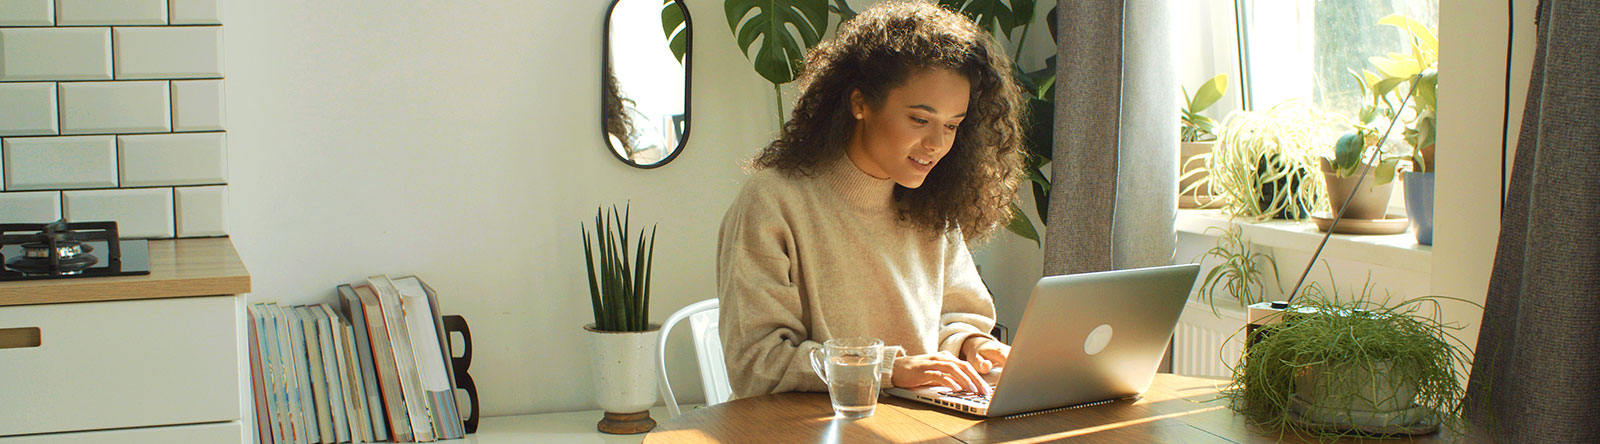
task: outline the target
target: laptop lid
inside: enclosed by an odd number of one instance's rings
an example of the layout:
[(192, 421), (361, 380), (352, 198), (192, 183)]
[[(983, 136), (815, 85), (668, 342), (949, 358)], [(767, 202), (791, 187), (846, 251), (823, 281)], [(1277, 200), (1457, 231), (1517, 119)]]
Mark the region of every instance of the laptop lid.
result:
[(1000, 416), (1138, 395), (1149, 388), (1200, 269), (1195, 263), (1180, 265), (1045, 277), (1037, 283), (1016, 334), (1008, 360), (987, 411), (987, 416)]

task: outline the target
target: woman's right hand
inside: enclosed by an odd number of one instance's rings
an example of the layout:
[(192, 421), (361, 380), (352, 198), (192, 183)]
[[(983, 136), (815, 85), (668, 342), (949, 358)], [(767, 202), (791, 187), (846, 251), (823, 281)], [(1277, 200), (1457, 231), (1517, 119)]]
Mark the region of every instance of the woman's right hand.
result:
[(990, 394), (990, 388), (981, 375), (968, 363), (947, 352), (939, 352), (900, 358), (894, 361), (891, 384), (896, 387), (907, 388), (934, 386), (985, 394)]

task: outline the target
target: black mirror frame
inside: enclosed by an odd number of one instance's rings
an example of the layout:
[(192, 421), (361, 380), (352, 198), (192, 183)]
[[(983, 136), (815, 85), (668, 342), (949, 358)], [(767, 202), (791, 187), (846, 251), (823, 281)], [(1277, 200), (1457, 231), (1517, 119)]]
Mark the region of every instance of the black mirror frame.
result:
[(683, 0), (673, 0), (682, 11), (686, 29), (684, 58), (682, 62), (684, 71), (684, 127), (674, 151), (658, 162), (647, 165), (638, 164), (620, 154), (607, 135), (605, 123), (605, 111), (604, 98), (607, 93), (605, 89), (606, 75), (611, 72), (610, 55), (610, 27), (612, 15), (621, 0), (612, 0), (606, 12), (602, 25), (601, 80), (600, 96), (602, 103), (600, 109), (600, 125), (602, 140), (611, 154), (626, 165), (642, 169), (652, 169), (661, 167), (673, 161), (685, 150), (693, 120), (691, 111), (692, 95), (693, 26), (688, 7)]

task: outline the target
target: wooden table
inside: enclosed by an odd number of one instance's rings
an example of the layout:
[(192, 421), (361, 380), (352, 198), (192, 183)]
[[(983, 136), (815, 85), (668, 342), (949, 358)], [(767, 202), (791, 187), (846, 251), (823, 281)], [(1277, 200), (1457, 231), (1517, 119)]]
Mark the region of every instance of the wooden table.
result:
[[(785, 393), (737, 400), (691, 411), (662, 423), (643, 440), (646, 444), (763, 442), (768, 443), (1030, 443), (1058, 441), (1128, 443), (1317, 443), (1315, 438), (1275, 434), (1245, 424), (1243, 417), (1232, 412), (1218, 394), (1224, 380), (1158, 374), (1152, 387), (1139, 399), (1010, 419), (983, 419), (893, 397), (882, 398), (873, 417), (857, 420), (835, 419), (826, 393)], [(1454, 438), (1431, 435), (1422, 438), (1372, 441), (1390, 443), (1430, 443), (1455, 442)]]

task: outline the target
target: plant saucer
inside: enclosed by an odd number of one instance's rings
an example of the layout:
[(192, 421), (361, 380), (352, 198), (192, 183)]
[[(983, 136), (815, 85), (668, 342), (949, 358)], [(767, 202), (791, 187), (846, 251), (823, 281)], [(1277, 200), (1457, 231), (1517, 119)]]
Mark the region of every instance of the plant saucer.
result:
[[(1394, 214), (1389, 214), (1381, 219), (1362, 219), (1344, 218), (1340, 219), (1334, 233), (1370, 235), (1380, 235), (1404, 233), (1411, 223), (1404, 215)], [(1328, 212), (1314, 212), (1310, 217), (1320, 231), (1326, 232), (1333, 223), (1333, 215)]]
[(1291, 423), (1312, 430), (1336, 433), (1359, 432), (1374, 435), (1422, 435), (1436, 432), (1439, 428), (1438, 415), (1434, 411), (1421, 406), (1387, 412), (1374, 412), (1341, 408), (1331, 408), (1311, 405), (1292, 393), (1289, 398), (1288, 418)]

